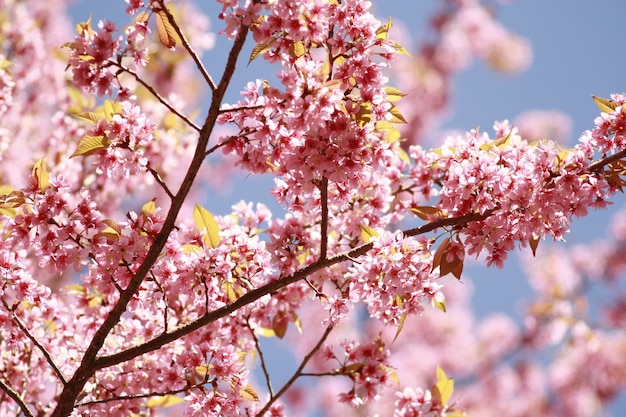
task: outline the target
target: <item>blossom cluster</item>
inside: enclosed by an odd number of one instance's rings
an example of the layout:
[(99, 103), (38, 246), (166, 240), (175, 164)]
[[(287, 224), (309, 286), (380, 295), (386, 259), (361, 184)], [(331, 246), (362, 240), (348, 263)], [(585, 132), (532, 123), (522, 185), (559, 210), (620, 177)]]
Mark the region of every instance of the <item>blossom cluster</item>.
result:
[[(215, 98), (226, 92), (198, 63), (196, 51), (213, 45), (205, 18), (162, 1), (127, 0), (127, 12), (136, 19), (120, 36), (113, 22), (81, 23), (75, 40), (67, 44), (72, 87), (65, 88), (64, 76), (30, 68), (49, 59), (47, 35), (57, 40), (40, 3), (33, 11), (37, 24), (27, 21), (23, 2), (0, 1), (16, 18), (0, 27), (10, 47), (0, 53), (0, 82), (1, 156), (7, 162), (5, 148), (22, 155), (14, 177), (27, 180), (16, 186), (7, 167), (0, 168), (0, 382), (2, 415), (161, 415), (173, 404), (182, 403), (187, 416), (283, 415), (300, 412), (292, 384), (298, 378), (341, 380), (349, 385), (322, 382), (315, 393), (340, 400), (318, 402), (313, 411), (336, 415), (444, 416), (453, 408), (451, 380), (437, 367), (438, 380), (430, 390), (435, 362), (460, 378), (459, 405), (479, 415), (590, 415), (626, 387), (623, 334), (612, 331), (625, 323), (623, 296), (607, 311), (609, 330), (592, 328), (582, 296), (586, 275), (608, 284), (622, 269), (626, 226), (615, 227), (617, 244), (594, 263), (545, 256), (529, 274), (538, 299), (527, 305), (523, 327), (498, 314), (476, 323), (469, 309), (468, 284), (442, 287), (447, 271), (460, 280), (465, 255), (487, 253), (487, 263), (500, 266), (517, 243), (534, 248), (545, 235), (562, 239), (572, 219), (605, 204), (622, 185), (626, 95), (597, 100), (603, 112), (574, 149), (561, 149), (554, 141), (535, 140), (506, 122), (496, 123), (496, 138), (474, 131), (447, 139), (438, 149), (427, 151), (416, 145), (404, 148), (396, 125), (408, 121), (421, 135), (428, 118), (446, 106), (450, 75), (478, 56), (503, 72), (523, 69), (530, 57), (526, 43), (501, 27), (477, 0), (449, 1), (433, 22), (436, 38), (417, 58), (417, 83), (406, 83), (419, 103), (404, 116), (394, 104), (407, 93), (389, 85), (384, 72), (405, 48), (389, 38), (392, 21), (378, 22), (365, 0), (220, 1), (225, 35), (240, 46), (249, 31), (255, 41), (249, 61), (261, 58), (280, 66), (277, 86), (261, 79), (247, 84), (238, 104), (213, 103), (201, 129), (186, 114), (184, 95), (182, 56), (197, 65)], [(213, 215), (196, 203), (191, 222), (185, 216), (194, 197), (190, 184), (212, 174), (197, 167), (219, 148), (247, 172), (274, 176), (273, 195), (288, 213), (276, 217), (266, 205), (238, 202), (228, 215)], [(261, 336), (286, 337), (303, 360), (290, 381), (274, 391)], [(557, 347), (561, 356), (545, 370), (524, 353)], [(47, 156), (38, 160), (14, 145), (24, 138), (21, 123), (35, 138), (28, 144)], [(162, 47), (152, 54), (149, 21), (154, 15)], [(209, 131), (216, 120), (236, 130), (221, 134)], [(104, 97), (101, 107), (81, 91)], [(233, 66), (230, 57), (223, 80), (229, 80)], [(268, 392), (256, 392), (264, 376)], [(212, 132), (217, 143), (203, 148)], [(138, 196), (149, 202), (136, 209)], [(5, 55), (15, 68), (3, 66)], [(421, 110), (430, 101), (432, 112)]]

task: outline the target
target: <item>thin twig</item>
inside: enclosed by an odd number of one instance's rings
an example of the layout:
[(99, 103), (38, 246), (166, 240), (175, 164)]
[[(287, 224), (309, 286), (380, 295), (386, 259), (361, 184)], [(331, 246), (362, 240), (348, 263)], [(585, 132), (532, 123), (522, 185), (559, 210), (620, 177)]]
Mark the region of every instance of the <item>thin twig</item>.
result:
[(261, 361), (261, 366), (266, 382), (270, 396), (271, 398), (274, 394), (268, 369), (267, 368), (266, 363), (262, 349), (261, 349), (259, 341), (256, 335), (249, 322), (247, 324), (255, 344), (256, 349), (259, 355), (260, 363)]
[(163, 0), (160, 0), (159, 2), (164, 12), (167, 16), (169, 23), (173, 26), (183, 45), (191, 57), (199, 71), (202, 75), (213, 92), (216, 92), (217, 86), (203, 64), (199, 57), (191, 46), (183, 32), (173, 16), (165, 5)]
[(324, 260), (327, 258), (328, 236), (328, 220), (329, 215), (328, 202), (328, 178), (324, 175), (319, 186), (320, 191), (321, 209), (321, 218), (320, 231), (321, 235), (320, 248), (320, 259)]
[(276, 401), (286, 392), (301, 375), (302, 371), (310, 360), (320, 348), (327, 338), (333, 329), (332, 325), (328, 326), (320, 339), (310, 352), (305, 356), (300, 364), (292, 376), (285, 384), (276, 394), (275, 396), (271, 396), (268, 402), (259, 412), (255, 417), (262, 417), (269, 409), (273, 404)]
[[(76, 400), (87, 382), (99, 367), (100, 361), (97, 357), (108, 335), (119, 322), (128, 305), (140, 287), (143, 281), (161, 254), (170, 234), (175, 228), (178, 215), (193, 185), (205, 158), (205, 153), (209, 139), (217, 120), (219, 108), (222, 102), (235, 70), (238, 58), (242, 50), (249, 31), (248, 26), (242, 26), (229, 54), (222, 78), (218, 87), (213, 96), (207, 116), (200, 131), (195, 152), (178, 192), (175, 196), (160, 231), (154, 239), (150, 248), (126, 288), (120, 295), (118, 300), (108, 312), (102, 311), (106, 318), (94, 334), (84, 354), (79, 366), (58, 397), (57, 405), (50, 417), (66, 417), (71, 414)], [(167, 338), (172, 332), (159, 336)]]
[[(290, 275), (277, 279), (244, 294), (229, 304), (204, 315), (196, 320), (166, 334), (162, 334), (142, 344), (117, 353), (97, 358), (94, 365), (96, 369), (101, 369), (121, 363), (155, 350), (190, 333), (233, 313), (241, 308), (250, 304), (267, 295), (275, 292), (295, 282), (302, 280), (314, 273), (330, 266), (343, 262), (353, 260), (365, 254), (373, 248), (373, 241), (348, 251), (314, 263), (303, 268)], [(414, 236), (427, 233), (441, 227), (452, 226), (461, 226), (473, 221), (481, 221), (492, 215), (493, 209), (482, 214), (474, 213), (454, 218), (440, 219), (416, 228), (406, 230), (404, 234), (408, 236)]]
[(255, 105), (251, 106), (242, 106), (227, 108), (223, 108), (219, 110), (219, 114), (223, 114), (231, 112), (235, 112), (245, 110), (253, 110), (260, 109), (266, 107), (265, 105)]
[(25, 417), (36, 417), (33, 413), (28, 407), (20, 396), (17, 392), (7, 385), (0, 379), (0, 388), (10, 397), (15, 401), (20, 408)]
[(186, 116), (180, 112), (172, 105), (162, 96), (149, 84), (142, 79), (136, 72), (125, 66), (120, 63), (111, 61), (111, 63), (117, 67), (122, 71), (130, 75), (140, 84), (144, 87), (163, 105), (174, 114), (182, 120), (189, 126), (196, 131), (198, 132), (202, 129), (192, 121)]
[(123, 396), (112, 397), (84, 402), (76, 404), (77, 407), (82, 407), (96, 404), (100, 404), (118, 401), (127, 401), (129, 400), (146, 398), (158, 396), (173, 395), (179, 394), (187, 391), (191, 388), (195, 388), (204, 384), (204, 382), (203, 382), (192, 387), (186, 386), (186, 387), (166, 392), (152, 392), (148, 393), (131, 395)]
[[(17, 324), (20, 329), (42, 353), (46, 359), (46, 360), (62, 383), (64, 386), (67, 382), (60, 370), (54, 362), (51, 355), (47, 350), (35, 337), (28, 329), (17, 315), (13, 311), (13, 319)], [(3, 298), (2, 302), (9, 311), (10, 309)]]
[(152, 175), (155, 180), (161, 187), (163, 189), (170, 199), (174, 199), (174, 195), (170, 190), (163, 180), (160, 175), (155, 169), (151, 167), (149, 163), (148, 163), (146, 167), (147, 169)]

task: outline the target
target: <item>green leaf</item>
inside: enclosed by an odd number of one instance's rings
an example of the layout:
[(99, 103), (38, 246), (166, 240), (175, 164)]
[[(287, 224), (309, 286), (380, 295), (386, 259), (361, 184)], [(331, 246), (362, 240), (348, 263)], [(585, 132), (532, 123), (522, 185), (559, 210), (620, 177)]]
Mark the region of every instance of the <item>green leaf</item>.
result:
[(88, 156), (105, 149), (109, 146), (109, 142), (107, 138), (101, 135), (97, 136), (92, 136), (86, 135), (79, 141), (76, 151), (69, 157), (82, 156)]
[(194, 220), (199, 231), (204, 232), (203, 241), (208, 247), (215, 248), (220, 245), (219, 228), (218, 223), (210, 212), (198, 204), (196, 204), (193, 213)]

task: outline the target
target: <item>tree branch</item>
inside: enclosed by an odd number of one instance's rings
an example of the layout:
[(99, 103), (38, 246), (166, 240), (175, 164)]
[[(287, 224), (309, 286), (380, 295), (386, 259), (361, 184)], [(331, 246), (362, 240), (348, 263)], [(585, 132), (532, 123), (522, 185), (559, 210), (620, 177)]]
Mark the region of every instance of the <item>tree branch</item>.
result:
[(145, 88), (162, 104), (169, 110), (178, 117), (182, 120), (189, 126), (196, 131), (200, 132), (201, 128), (192, 121), (186, 116), (180, 112), (173, 106), (163, 97), (149, 84), (142, 79), (136, 72), (125, 66), (120, 63), (111, 61), (111, 63), (117, 67), (122, 71), (130, 75), (140, 84)]
[(36, 417), (33, 413), (28, 407), (17, 392), (7, 385), (0, 379), (0, 388), (11, 398), (17, 403), (21, 410), (23, 414), (27, 417)]
[(293, 384), (297, 379), (301, 376), (302, 372), (306, 365), (314, 355), (320, 348), (327, 338), (333, 329), (333, 325), (329, 325), (326, 329), (321, 338), (308, 354), (304, 357), (301, 363), (292, 376), (279, 391), (275, 395), (271, 397), (267, 404), (260, 410), (256, 417), (262, 417), (269, 409)]
[(168, 19), (169, 23), (173, 26), (183, 45), (183, 46), (189, 54), (196, 65), (197, 68), (206, 81), (209, 86), (214, 93), (218, 87), (217, 86), (203, 64), (199, 57), (191, 46), (183, 32), (173, 16), (169, 10), (165, 5), (163, 0), (158, 0), (161, 6)]
[(611, 163), (619, 160), (626, 157), (626, 150), (623, 150), (610, 156), (593, 163), (588, 168), (589, 172), (600, 173), (605, 166)]
[[(15, 313), (13, 311), (13, 318), (19, 327), (22, 331), (41, 352), (45, 356), (46, 360), (53, 370), (63, 385), (68, 384), (64, 376), (54, 362), (51, 355), (43, 345), (34, 337)], [(9, 308), (7, 307), (5, 302), (5, 307)]]
[(321, 207), (321, 215), (320, 232), (321, 236), (320, 247), (320, 259), (324, 260), (327, 258), (328, 236), (328, 218), (329, 214), (328, 205), (328, 180), (324, 175), (319, 186), (320, 191)]
[(273, 398), (274, 394), (269, 373), (267, 368), (262, 349), (261, 349), (259, 341), (256, 335), (249, 322), (247, 324), (250, 331), (255, 344), (256, 349), (258, 353), (262, 369), (266, 382), (270, 396)]
[[(98, 370), (121, 363), (155, 350), (190, 333), (216, 321), (265, 296), (273, 293), (293, 283), (304, 279), (312, 274), (325, 268), (346, 261), (351, 261), (363, 255), (373, 248), (373, 243), (371, 242), (338, 255), (315, 262), (290, 275), (274, 280), (263, 286), (250, 291), (244, 294), (232, 303), (204, 315), (195, 321), (170, 332), (162, 334), (149, 341), (121, 352), (97, 358), (94, 365)], [(427, 233), (441, 227), (450, 226), (460, 226), (472, 221), (478, 221), (483, 220), (490, 216), (493, 209), (482, 214), (474, 213), (454, 218), (447, 218), (434, 221), (417, 228), (407, 230), (403, 233), (408, 236), (414, 236)]]
[(99, 367), (96, 358), (105, 341), (106, 337), (119, 321), (127, 306), (161, 253), (171, 232), (175, 227), (175, 222), (205, 158), (205, 153), (210, 135), (216, 123), (221, 103), (236, 68), (237, 60), (245, 42), (248, 32), (248, 26), (242, 26), (229, 54), (224, 72), (221, 81), (212, 98), (210, 107), (203, 126), (200, 130), (197, 147), (187, 172), (178, 192), (173, 200), (161, 230), (155, 238), (144, 260), (139, 267), (125, 290), (121, 293), (117, 303), (113, 307), (100, 327), (95, 333), (84, 355), (80, 365), (59, 396), (57, 405), (50, 417), (66, 417), (70, 415), (74, 407), (75, 402), (87, 381)]

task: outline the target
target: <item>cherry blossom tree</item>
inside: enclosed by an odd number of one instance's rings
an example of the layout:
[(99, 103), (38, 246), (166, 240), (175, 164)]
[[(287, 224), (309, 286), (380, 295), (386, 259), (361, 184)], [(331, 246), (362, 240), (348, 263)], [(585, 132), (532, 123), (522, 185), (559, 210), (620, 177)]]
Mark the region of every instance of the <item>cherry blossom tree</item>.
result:
[[(559, 113), (528, 113), (516, 124), (498, 120), (492, 133), (475, 130), (446, 136), (434, 149), (424, 148), (424, 138), (448, 111), (451, 78), (473, 59), (485, 60), (494, 70), (509, 73), (523, 70), (531, 63), (529, 42), (506, 29), (479, 0), (442, 0), (428, 42), (408, 52), (390, 20), (378, 20), (364, 0), (217, 0), (221, 12), (210, 17), (230, 47), (219, 75), (208, 72), (201, 55), (215, 43), (207, 18), (193, 3), (127, 0), (128, 21), (84, 20), (72, 34), (64, 2), (0, 0), (0, 207), (2, 234), (0, 245), (0, 414), (22, 416), (281, 416), (296, 415), (395, 416), (598, 416), (626, 386), (626, 298), (618, 287), (626, 257), (626, 216), (620, 212), (613, 221), (612, 236), (591, 245), (544, 247), (543, 240), (563, 240), (573, 219), (607, 206), (624, 185), (626, 161), (626, 94), (594, 98), (599, 114), (571, 149), (558, 141), (570, 122)], [(527, 305), (522, 325), (501, 314), (478, 321), (472, 314), (463, 268), (470, 257), (500, 269), (517, 247), (527, 254), (526, 274), (537, 295)], [(228, 213), (212, 213), (204, 206), (237, 172), (274, 178), (271, 196), (282, 209), (242, 200)], [(272, 65), (276, 78), (248, 81), (236, 103), (225, 99), (236, 69), (263, 60)], [(268, 361), (268, 341), (283, 340), (297, 361), (292, 373), (278, 380)], [(610, 296), (600, 305), (589, 304), (592, 288), (609, 288)], [(255, 43), (249, 55), (242, 52), (246, 41)], [(198, 92), (207, 89), (207, 105)]]

